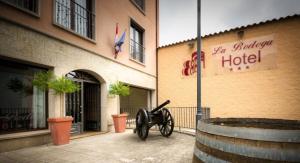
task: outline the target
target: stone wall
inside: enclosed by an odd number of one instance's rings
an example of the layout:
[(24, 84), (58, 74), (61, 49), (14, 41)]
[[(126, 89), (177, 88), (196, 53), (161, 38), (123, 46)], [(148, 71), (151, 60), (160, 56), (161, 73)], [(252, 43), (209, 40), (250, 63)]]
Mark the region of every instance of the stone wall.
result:
[(23, 133), (11, 134), (3, 136), (4, 135), (0, 136), (0, 153), (10, 151), (16, 150), (22, 148), (41, 145), (50, 143), (52, 139), (51, 138), (50, 132), (48, 131), (40, 130), (42, 131), (35, 131), (28, 133)]

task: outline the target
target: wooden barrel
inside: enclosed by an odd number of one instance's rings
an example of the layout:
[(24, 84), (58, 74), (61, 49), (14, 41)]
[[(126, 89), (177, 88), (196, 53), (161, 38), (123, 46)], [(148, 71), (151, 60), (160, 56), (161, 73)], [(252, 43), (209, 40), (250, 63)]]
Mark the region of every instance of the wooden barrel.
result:
[(196, 141), (194, 149), (194, 156), (193, 161), (194, 163), (201, 162), (253, 162), (257, 163), (276, 162), (300, 162), (300, 121), (292, 120), (266, 119), (242, 118), (213, 118), (199, 121), (197, 126)]

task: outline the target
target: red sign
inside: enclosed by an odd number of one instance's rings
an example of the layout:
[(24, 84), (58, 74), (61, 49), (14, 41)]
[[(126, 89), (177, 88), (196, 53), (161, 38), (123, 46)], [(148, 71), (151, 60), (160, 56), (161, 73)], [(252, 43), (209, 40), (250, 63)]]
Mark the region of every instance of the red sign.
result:
[[(182, 72), (183, 75), (186, 76), (192, 75), (197, 72), (197, 52), (193, 52), (191, 56), (191, 60), (188, 60), (184, 62)], [(201, 55), (202, 67), (205, 68), (205, 54), (202, 50), (201, 52)]]

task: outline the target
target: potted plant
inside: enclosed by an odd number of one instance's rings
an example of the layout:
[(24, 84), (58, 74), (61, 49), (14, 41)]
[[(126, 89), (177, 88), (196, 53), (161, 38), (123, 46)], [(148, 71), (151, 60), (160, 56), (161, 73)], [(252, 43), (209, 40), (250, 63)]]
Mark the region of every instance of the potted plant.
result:
[[(124, 83), (118, 81), (115, 83), (110, 85), (109, 92), (110, 95), (125, 96), (131, 95), (130, 94), (130, 90), (129, 86), (124, 84)], [(117, 133), (124, 132), (126, 127), (126, 120), (128, 115), (125, 113), (121, 113), (123, 114), (118, 114), (112, 115), (113, 120), (114, 124), (115, 132)], [(120, 108), (117, 109), (120, 110)]]
[[(49, 72), (42, 72), (36, 73), (34, 77), (33, 84), (34, 85), (39, 89), (45, 90), (50, 89), (54, 90), (55, 94), (60, 96), (60, 110), (63, 110), (64, 106), (64, 97), (65, 93), (72, 93), (79, 90), (80, 89), (78, 85), (69, 79), (65, 77), (61, 77), (59, 78), (55, 77), (52, 71), (47, 71)], [(71, 126), (73, 118), (69, 116), (64, 116), (62, 117), (48, 118), (48, 122), (50, 127), (51, 135), (53, 142), (53, 144), (58, 145), (67, 144), (69, 143), (70, 133)]]

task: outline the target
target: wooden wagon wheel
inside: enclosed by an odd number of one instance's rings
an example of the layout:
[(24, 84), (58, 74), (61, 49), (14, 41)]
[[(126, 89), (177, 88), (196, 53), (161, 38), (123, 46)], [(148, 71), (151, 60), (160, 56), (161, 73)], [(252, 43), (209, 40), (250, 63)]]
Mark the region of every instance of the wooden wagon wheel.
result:
[(164, 108), (161, 110), (162, 114), (162, 121), (160, 125), (159, 123), (159, 129), (160, 131), (163, 136), (168, 137), (172, 134), (174, 127), (174, 121), (172, 117), (170, 111), (165, 108)]
[(148, 125), (148, 117), (146, 111), (144, 109), (140, 109), (137, 114), (136, 117), (136, 131), (138, 135), (141, 138), (139, 139), (145, 140), (147, 138), (149, 130)]

